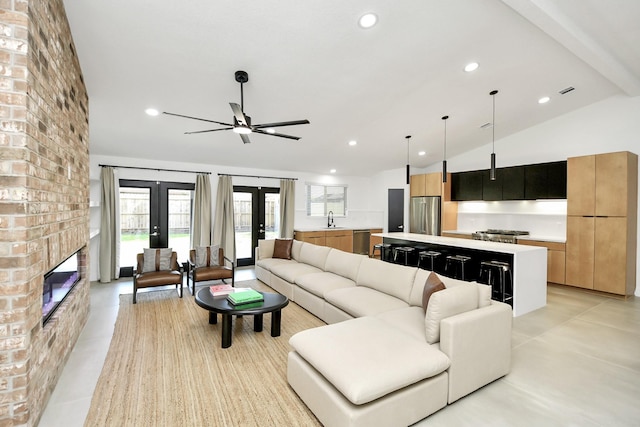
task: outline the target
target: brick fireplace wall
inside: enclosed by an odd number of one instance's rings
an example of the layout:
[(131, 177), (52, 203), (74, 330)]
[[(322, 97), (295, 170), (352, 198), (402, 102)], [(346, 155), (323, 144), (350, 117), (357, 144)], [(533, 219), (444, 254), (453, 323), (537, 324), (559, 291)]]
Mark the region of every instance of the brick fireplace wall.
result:
[[(36, 425), (88, 316), (89, 306), (88, 254), (89, 234), (89, 184), (88, 97), (67, 20), (62, 0), (0, 0), (0, 426)], [(43, 275), (77, 250), (81, 250), (81, 280), (43, 328), (41, 311)]]

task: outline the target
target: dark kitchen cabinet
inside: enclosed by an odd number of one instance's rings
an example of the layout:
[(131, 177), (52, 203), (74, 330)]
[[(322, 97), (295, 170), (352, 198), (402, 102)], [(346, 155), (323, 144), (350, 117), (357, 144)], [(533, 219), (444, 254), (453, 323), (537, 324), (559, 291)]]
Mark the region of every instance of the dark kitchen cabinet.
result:
[(502, 177), (502, 200), (524, 200), (524, 166), (516, 166), (499, 169), (499, 173)]
[(529, 165), (525, 165), (525, 175), (524, 198), (527, 200), (544, 199), (566, 199), (566, 161), (557, 162)]
[(470, 171), (468, 172), (461, 172), (452, 174), (451, 181), (452, 179), (451, 188), (451, 201), (467, 201), (482, 200), (483, 196), (483, 171)]
[(482, 200), (489, 201), (496, 201), (503, 200), (503, 176), (502, 169), (498, 169), (496, 172), (496, 180), (490, 180), (490, 170), (483, 170), (482, 178), (483, 188), (482, 196)]

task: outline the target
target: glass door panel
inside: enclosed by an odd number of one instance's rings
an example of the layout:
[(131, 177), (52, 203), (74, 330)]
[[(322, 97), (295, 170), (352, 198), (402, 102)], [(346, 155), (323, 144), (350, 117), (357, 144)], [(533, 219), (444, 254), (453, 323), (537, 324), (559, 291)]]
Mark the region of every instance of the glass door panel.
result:
[(237, 260), (242, 259), (252, 258), (252, 239), (251, 239), (253, 219), (253, 193), (249, 191), (238, 192), (234, 191), (234, 212), (236, 255)]
[(168, 192), (168, 247), (171, 247), (177, 254), (179, 260), (187, 260), (189, 255), (190, 246), (191, 210), (193, 194), (194, 192), (190, 190), (174, 189), (169, 189)]
[(265, 209), (264, 220), (264, 239), (275, 239), (279, 237), (280, 219), (280, 197), (279, 193), (264, 193), (264, 200)]
[(150, 212), (151, 188), (140, 188), (120, 187), (119, 199), (120, 203), (120, 265), (125, 266), (135, 266), (137, 254), (143, 252), (143, 249), (149, 247), (150, 235)]
[(234, 210), (236, 253), (237, 266), (243, 266), (255, 264), (254, 249), (257, 245), (258, 239), (273, 239), (279, 237), (279, 188), (252, 187), (234, 186)]

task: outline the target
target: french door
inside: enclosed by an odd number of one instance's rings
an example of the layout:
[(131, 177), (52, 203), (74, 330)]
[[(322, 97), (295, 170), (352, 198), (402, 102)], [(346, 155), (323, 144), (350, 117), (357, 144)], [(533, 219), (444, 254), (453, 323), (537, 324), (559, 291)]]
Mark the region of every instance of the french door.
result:
[(124, 267), (135, 266), (136, 262), (136, 254), (142, 253), (144, 248), (163, 248), (170, 247), (177, 252), (179, 263), (187, 260), (190, 247), (190, 235), (192, 214), (191, 210), (195, 184), (157, 181), (127, 180), (121, 179), (119, 183), (120, 187), (119, 199), (120, 203), (120, 265)]
[(255, 258), (254, 251), (259, 239), (273, 239), (279, 237), (279, 219), (280, 205), (279, 188), (234, 186), (234, 202), (236, 257), (238, 266), (255, 265)]

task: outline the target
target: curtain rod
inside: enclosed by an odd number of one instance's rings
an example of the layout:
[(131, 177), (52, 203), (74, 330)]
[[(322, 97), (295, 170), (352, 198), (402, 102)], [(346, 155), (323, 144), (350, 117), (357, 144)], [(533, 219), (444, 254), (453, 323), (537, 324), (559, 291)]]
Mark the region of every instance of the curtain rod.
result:
[(261, 176), (253, 175), (232, 174), (228, 174), (218, 173), (218, 176), (222, 176), (241, 177), (256, 178), (277, 179), (283, 179), (298, 180), (298, 178), (280, 177)]
[(158, 168), (137, 167), (125, 166), (121, 166), (109, 165), (99, 164), (100, 167), (110, 167), (117, 168), (134, 169), (143, 170), (164, 171), (171, 172), (186, 173), (207, 174), (211, 174), (211, 172), (203, 172), (183, 170), (178, 170)]

